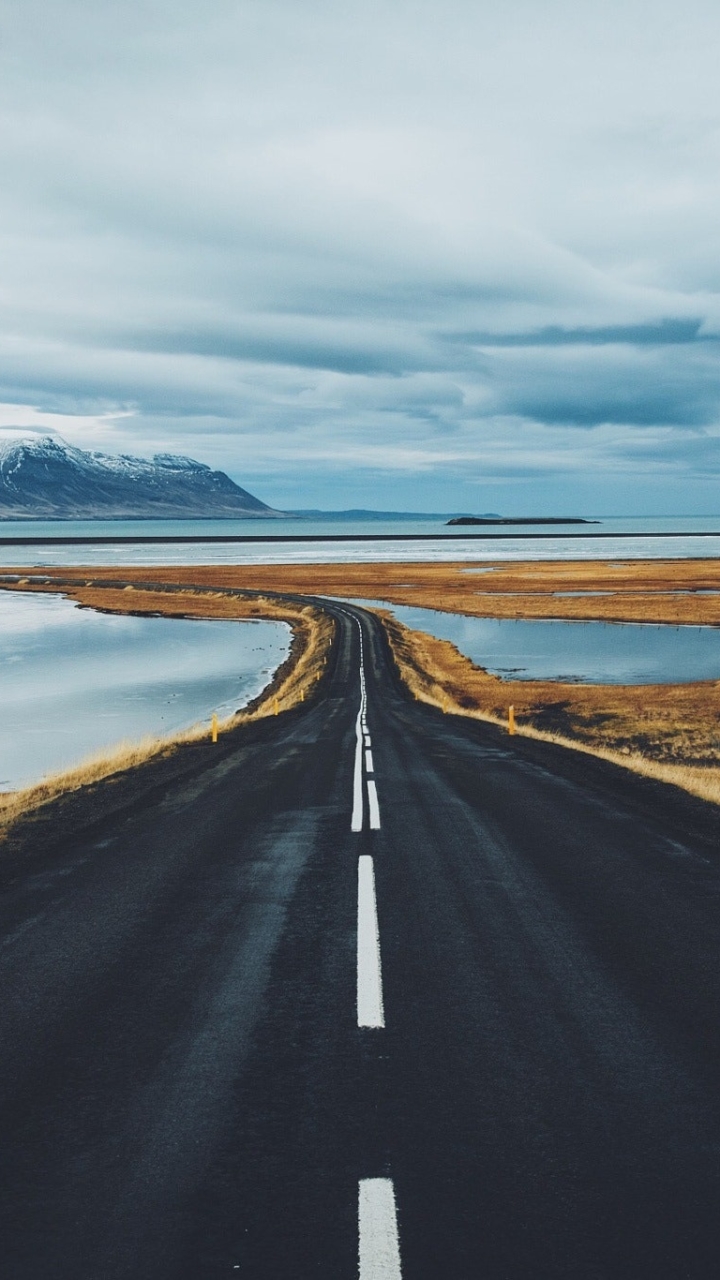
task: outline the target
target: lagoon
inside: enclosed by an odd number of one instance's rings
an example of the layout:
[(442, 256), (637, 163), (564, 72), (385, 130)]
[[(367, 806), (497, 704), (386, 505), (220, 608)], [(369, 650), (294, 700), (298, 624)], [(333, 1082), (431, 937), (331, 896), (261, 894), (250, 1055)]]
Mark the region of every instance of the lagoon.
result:
[(290, 629), (285, 623), (265, 621), (229, 621), (146, 618), (106, 614), (82, 608), (59, 596), (0, 593), (0, 790), (11, 790), (34, 783), (47, 774), (67, 769), (90, 755), (127, 741), (176, 733), (216, 713), (222, 718), (252, 700), (265, 686), (289, 653)]
[(389, 609), (404, 625), (450, 641), (477, 665), (504, 679), (623, 684), (685, 683), (694, 681), (720, 679), (720, 628), (705, 626), (680, 626), (649, 624), (482, 618), (383, 602), (354, 600), (355, 604), (366, 604)]

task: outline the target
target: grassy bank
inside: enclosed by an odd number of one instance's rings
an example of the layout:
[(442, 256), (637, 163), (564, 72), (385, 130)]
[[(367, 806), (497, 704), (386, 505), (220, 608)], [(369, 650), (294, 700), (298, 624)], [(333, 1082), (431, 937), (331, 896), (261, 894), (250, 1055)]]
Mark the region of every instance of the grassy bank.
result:
[[(240, 725), (280, 713), (312, 697), (322, 673), (334, 634), (334, 622), (322, 610), (264, 597), (244, 598), (227, 594), (183, 591), (166, 594), (124, 585), (109, 590), (85, 585), (61, 590), (63, 594), (85, 606), (111, 613), (185, 618), (258, 619), (287, 622), (292, 632), (290, 653), (261, 694), (241, 710), (219, 723), (221, 735)], [(90, 756), (73, 767), (43, 779), (40, 783), (22, 790), (0, 794), (0, 839), (19, 818), (68, 792), (79, 790), (153, 760), (175, 754), (185, 746), (209, 738), (209, 726), (199, 725), (169, 737), (147, 737), (137, 743), (121, 743)], [(46, 584), (38, 589), (58, 595), (58, 586)]]
[(681, 685), (624, 686), (567, 684), (552, 682), (502, 680), (477, 667), (449, 642), (408, 628), (386, 613), (380, 612), (400, 676), (415, 697), (446, 712), (507, 725), (508, 707), (513, 704), (518, 732), (594, 754), (648, 776), (676, 785), (706, 800), (720, 804), (720, 683), (712, 681)]
[[(86, 606), (128, 613), (164, 613), (169, 616), (279, 618), (293, 625), (295, 651), (288, 670), (246, 715), (267, 714), (276, 695), (281, 710), (297, 701), (312, 684), (321, 665), (331, 625), (323, 614), (274, 597), (273, 592), (369, 598), (484, 617), (647, 622), (720, 625), (720, 560), (689, 560), (436, 563), (384, 563), (78, 568), (53, 571), (74, 582), (63, 591)], [(409, 688), (420, 699), (462, 714), (505, 723), (509, 704), (514, 705), (520, 731), (606, 757), (635, 770), (679, 785), (706, 799), (720, 801), (720, 684), (713, 681), (674, 685), (618, 686), (500, 680), (475, 666), (449, 643), (402, 627), (395, 619), (385, 620), (398, 667)], [(19, 590), (58, 590), (48, 571), (28, 570)], [(226, 594), (237, 590), (258, 593), (242, 597)], [(150, 583), (165, 584), (167, 592), (152, 590)]]

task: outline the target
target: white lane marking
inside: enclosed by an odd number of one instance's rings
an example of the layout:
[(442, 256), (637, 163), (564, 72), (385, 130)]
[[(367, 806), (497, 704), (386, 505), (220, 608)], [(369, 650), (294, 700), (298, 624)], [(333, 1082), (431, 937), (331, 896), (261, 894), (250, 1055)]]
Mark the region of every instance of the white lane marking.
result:
[(368, 779), (367, 782), (370, 829), (378, 830), (381, 826), (379, 807), (376, 785), (374, 779)]
[[(356, 723), (356, 745), (353, 790), (353, 807), (351, 821), (351, 830), (358, 833), (363, 829), (364, 819), (364, 800), (362, 782), (362, 753), (365, 748), (365, 771), (369, 775), (374, 773), (374, 768), (370, 737), (367, 725), (367, 697), (364, 664), (364, 649), (361, 623), (356, 618), (359, 634), (360, 660), (359, 672), (361, 693), (360, 706)], [(381, 827), (378, 798), (374, 780), (368, 776), (367, 785), (370, 828), (377, 830)]]
[(384, 1178), (363, 1179), (359, 1183), (358, 1208), (359, 1280), (401, 1280), (401, 1269), (396, 1199), (392, 1180)]
[(351, 822), (351, 831), (356, 832), (361, 831), (363, 826), (364, 810), (362, 776), (362, 735), (360, 723), (360, 714), (358, 714), (356, 725), (356, 744), (353, 791), (353, 806)]
[(380, 1028), (385, 1027), (383, 999), (379, 931), (376, 900), (373, 859), (368, 855), (361, 855), (358, 860), (357, 974), (357, 1022), (359, 1027)]
[[(361, 695), (360, 706), (356, 723), (356, 744), (353, 785), (353, 807), (351, 821), (351, 831), (356, 832), (362, 831), (364, 820), (364, 806), (362, 764), (363, 738), (367, 736), (367, 722), (366, 718), (367, 700), (364, 666), (364, 652), (362, 626), (356, 617), (359, 635), (360, 658), (359, 671)], [(372, 769), (372, 758), (370, 754), (370, 764), (367, 763), (368, 753), (366, 752), (366, 768)]]

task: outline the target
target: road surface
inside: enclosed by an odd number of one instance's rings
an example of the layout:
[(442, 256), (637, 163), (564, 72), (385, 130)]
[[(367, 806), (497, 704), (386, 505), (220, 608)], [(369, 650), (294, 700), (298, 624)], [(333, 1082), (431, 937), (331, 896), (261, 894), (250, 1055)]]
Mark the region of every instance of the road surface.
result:
[(317, 701), (201, 749), (196, 766), (128, 802), (121, 788), (102, 821), (59, 825), (35, 847), (31, 836), (0, 863), (0, 1271), (4, 1280), (344, 1280), (629, 1280), (714, 1277), (720, 1274), (720, 822), (717, 809), (596, 760), (415, 704), (397, 683), (378, 622), (358, 608), (338, 606), (338, 639)]

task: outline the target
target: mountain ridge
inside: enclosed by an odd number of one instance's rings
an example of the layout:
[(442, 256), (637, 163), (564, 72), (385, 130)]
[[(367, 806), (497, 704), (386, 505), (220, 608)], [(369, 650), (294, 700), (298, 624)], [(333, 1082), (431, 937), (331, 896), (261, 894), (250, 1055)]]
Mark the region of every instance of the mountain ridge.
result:
[(150, 459), (85, 451), (67, 443), (61, 436), (7, 429), (0, 431), (0, 520), (47, 519), (279, 518), (286, 514), (273, 509), (219, 471), (184, 455), (161, 453)]

